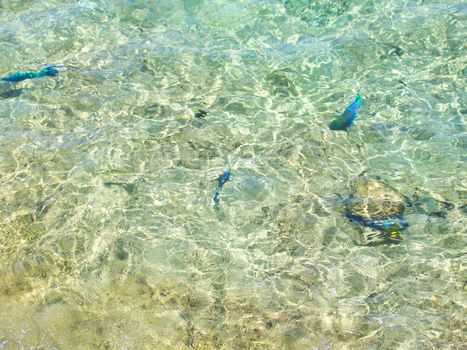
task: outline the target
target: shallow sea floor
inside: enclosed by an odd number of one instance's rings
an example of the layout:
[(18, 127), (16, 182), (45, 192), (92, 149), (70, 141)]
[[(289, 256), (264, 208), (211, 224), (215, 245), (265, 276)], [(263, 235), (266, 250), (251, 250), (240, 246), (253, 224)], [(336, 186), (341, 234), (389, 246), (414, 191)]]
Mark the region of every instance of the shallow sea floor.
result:
[[(63, 64), (58, 76), (0, 85), (0, 349), (391, 349), (465, 349), (466, 128), (466, 34), (467, 6), (462, 1), (366, 0), (345, 1), (215, 0), (156, 1), (130, 0), (0, 0), (0, 76)], [(350, 195), (351, 183), (364, 171), (411, 202), (423, 203), (406, 208), (405, 217), (409, 224), (399, 244), (364, 245), (365, 228), (346, 219), (344, 202)], [(330, 131), (328, 125), (359, 93), (364, 97), (358, 120), (346, 133)], [(212, 208), (216, 178), (231, 166), (232, 178), (223, 188), (218, 212)]]

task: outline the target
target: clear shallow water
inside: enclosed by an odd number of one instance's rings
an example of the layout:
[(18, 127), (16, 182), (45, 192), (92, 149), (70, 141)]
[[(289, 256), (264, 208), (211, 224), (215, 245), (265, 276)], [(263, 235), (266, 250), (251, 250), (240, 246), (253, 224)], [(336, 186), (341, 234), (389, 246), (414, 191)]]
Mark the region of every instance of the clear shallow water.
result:
[[(155, 4), (144, 1), (80, 1), (0, 1), (0, 75), (38, 69), (47, 64), (66, 64), (59, 77), (20, 82), (15, 93), (7, 83), (0, 85), (0, 199), (0, 349), (461, 349), (464, 343), (465, 272), (462, 265), (465, 248), (465, 110), (465, 26), (467, 7), (458, 1), (318, 1), (313, 4), (303, 1), (165, 1)], [(430, 210), (406, 210), (410, 226), (399, 245), (364, 246), (362, 228), (346, 220), (340, 199), (350, 196), (350, 183), (365, 170), (411, 200), (419, 192), (428, 201), (444, 201), (451, 204), (443, 217), (430, 215)], [(329, 131), (328, 124), (359, 92), (365, 101), (355, 126), (347, 134)], [(230, 165), (234, 175), (222, 191), (219, 214), (211, 207), (217, 177)], [(204, 119), (193, 117), (199, 109), (209, 112)]]

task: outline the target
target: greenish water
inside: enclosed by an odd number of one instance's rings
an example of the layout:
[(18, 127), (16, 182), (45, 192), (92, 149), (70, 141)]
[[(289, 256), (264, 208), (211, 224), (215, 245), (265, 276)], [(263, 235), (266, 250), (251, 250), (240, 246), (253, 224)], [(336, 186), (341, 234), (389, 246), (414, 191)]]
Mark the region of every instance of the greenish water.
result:
[[(0, 77), (19, 71), (36, 71), (45, 65), (64, 64), (59, 76), (23, 81), (14, 88), (4, 81), (0, 86), (0, 349), (465, 349), (465, 310), (466, 118), (466, 5), (460, 1), (364, 0), (347, 1), (197, 0), (82, 0), (76, 1), (0, 0)], [(415, 196), (428, 205), (408, 208), (404, 216), (409, 223), (400, 244), (365, 246), (365, 228), (347, 220), (342, 202), (350, 195), (352, 183), (364, 170), (412, 202)], [(364, 97), (358, 120), (348, 133), (330, 131), (328, 125), (359, 93)], [(222, 190), (219, 213), (212, 209), (216, 178), (231, 165), (232, 177)], [(205, 118), (194, 117), (200, 109), (208, 112)], [(442, 215), (431, 215), (445, 202)]]

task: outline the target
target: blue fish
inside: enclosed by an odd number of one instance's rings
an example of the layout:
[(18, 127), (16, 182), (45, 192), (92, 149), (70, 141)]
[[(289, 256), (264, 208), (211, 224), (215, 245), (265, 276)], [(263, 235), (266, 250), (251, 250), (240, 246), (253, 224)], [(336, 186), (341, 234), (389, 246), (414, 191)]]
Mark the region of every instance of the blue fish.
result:
[(335, 131), (340, 130), (346, 131), (346, 129), (352, 125), (354, 121), (357, 117), (357, 111), (362, 105), (362, 97), (358, 93), (356, 98), (345, 110), (342, 115), (338, 116), (335, 120), (332, 121), (330, 125), (330, 129)]
[(215, 192), (213, 200), (214, 200), (214, 208), (216, 208), (217, 209), (219, 205), (219, 200), (222, 189), (224, 185), (227, 181), (229, 181), (231, 174), (231, 168), (228, 168), (223, 174), (218, 177), (218, 186)]
[(346, 213), (346, 215), (351, 221), (356, 222), (365, 226), (376, 229), (384, 231), (395, 230), (405, 230), (409, 225), (405, 219), (399, 216), (387, 217), (376, 219), (367, 220), (359, 216), (350, 213)]
[(23, 81), (23, 80), (32, 79), (38, 78), (46, 76), (56, 76), (60, 73), (59, 72), (56, 68), (61, 66), (46, 66), (39, 71), (37, 72), (17, 72), (5, 77), (4, 77), (0, 79), (1, 80), (13, 83), (17, 83)]
[(392, 218), (387, 218), (376, 220), (372, 220), (368, 222), (368, 226), (381, 230), (385, 230), (396, 231), (407, 229), (409, 225), (405, 219), (401, 217), (390, 217)]

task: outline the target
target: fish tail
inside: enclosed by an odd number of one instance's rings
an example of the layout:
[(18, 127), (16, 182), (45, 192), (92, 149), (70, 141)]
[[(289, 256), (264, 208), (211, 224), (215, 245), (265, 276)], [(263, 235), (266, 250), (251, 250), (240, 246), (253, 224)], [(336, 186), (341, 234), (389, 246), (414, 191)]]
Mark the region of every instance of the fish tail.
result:
[(215, 204), (214, 205), (215, 208), (219, 206), (219, 202), (221, 190), (221, 187), (218, 187), (216, 190), (215, 195), (214, 193), (214, 197), (213, 199)]

